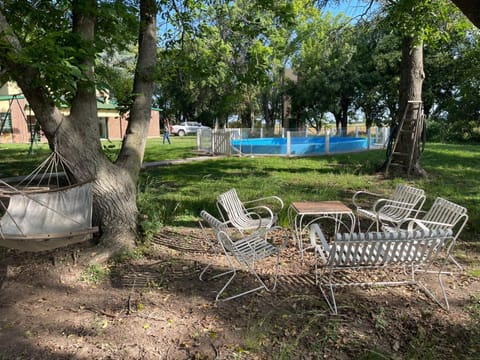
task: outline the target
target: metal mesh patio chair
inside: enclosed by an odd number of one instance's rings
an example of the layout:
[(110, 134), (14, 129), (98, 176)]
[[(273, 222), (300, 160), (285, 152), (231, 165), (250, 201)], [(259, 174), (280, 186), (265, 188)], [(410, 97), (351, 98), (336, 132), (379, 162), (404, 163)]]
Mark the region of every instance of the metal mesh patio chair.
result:
[[(358, 218), (358, 228), (361, 232), (361, 218), (372, 221), (367, 230), (368, 232), (375, 223), (377, 232), (384, 226), (396, 226), (406, 218), (415, 218), (423, 205), (425, 201), (425, 195), (424, 190), (403, 184), (398, 184), (392, 194), (387, 199), (383, 195), (365, 191), (359, 191), (354, 194), (352, 198), (352, 202), (355, 208)], [(362, 197), (365, 202), (365, 198), (376, 199), (372, 207), (370, 202), (367, 208), (360, 202)]]
[(241, 201), (235, 189), (232, 189), (219, 195), (217, 199), (217, 208), (223, 220), (228, 222), (242, 232), (256, 230), (263, 228), (269, 228), (275, 225), (277, 220), (277, 214), (272, 210), (274, 205), (281, 210), (284, 204), (280, 197), (275, 196), (263, 197), (258, 199), (247, 201)]
[[(200, 215), (204, 222), (208, 224), (212, 229), (215, 235), (219, 245), (228, 263), (230, 270), (214, 276), (211, 279), (220, 277), (231, 273), (231, 275), (222, 288), (217, 293), (215, 301), (226, 301), (254, 292), (264, 289), (268, 291), (275, 290), (277, 283), (280, 255), (280, 251), (289, 239), (287, 235), (283, 245), (279, 246), (274, 245), (267, 240), (273, 230), (282, 229), (279, 227), (274, 227), (256, 232), (248, 236), (243, 236), (236, 239), (229, 233), (230, 231), (225, 222), (219, 220), (206, 211), (202, 211)], [(257, 287), (228, 296), (224, 298), (221, 297), (233, 280), (240, 269), (245, 269), (251, 273), (259, 284)], [(270, 257), (275, 257), (274, 277), (272, 286), (268, 286), (256, 270), (256, 265), (263, 260)], [(201, 281), (203, 279), (206, 269), (211, 265), (209, 263), (200, 276)]]
[[(410, 231), (420, 229), (425, 231), (430, 230), (451, 230), (453, 234), (453, 246), (468, 221), (467, 209), (464, 207), (440, 197), (437, 197), (428, 211), (420, 211), (420, 215), (415, 218), (409, 218), (405, 219), (398, 225), (398, 229), (405, 229)], [(449, 253), (448, 257), (461, 271), (463, 268), (453, 256)]]

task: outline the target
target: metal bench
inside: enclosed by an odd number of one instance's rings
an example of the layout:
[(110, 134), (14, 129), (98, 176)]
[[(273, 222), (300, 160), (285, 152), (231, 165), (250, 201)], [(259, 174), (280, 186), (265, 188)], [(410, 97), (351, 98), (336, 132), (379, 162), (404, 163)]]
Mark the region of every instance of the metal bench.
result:
[[(452, 231), (443, 229), (387, 232), (353, 233), (338, 233), (332, 243), (328, 243), (319, 225), (315, 223), (310, 226), (310, 239), (315, 255), (315, 279), (332, 313), (338, 314), (334, 288), (344, 286), (357, 286), (378, 285), (382, 286), (395, 285), (416, 285), (423, 289), (429, 296), (443, 308), (448, 309), (449, 305), (442, 279), (442, 269), (447, 258), (438, 256), (445, 251), (448, 255), (453, 242)], [(396, 281), (377, 281), (365, 282), (345, 281), (339, 282), (334, 274), (342, 270), (355, 269), (369, 271), (380, 268), (389, 269), (395, 267), (402, 267), (406, 276), (404, 280)], [(431, 265), (438, 259), (440, 263), (439, 269), (434, 271), (438, 278), (442, 300), (438, 299), (429, 288), (415, 277), (418, 272), (430, 272)], [(317, 265), (320, 259), (321, 266)]]

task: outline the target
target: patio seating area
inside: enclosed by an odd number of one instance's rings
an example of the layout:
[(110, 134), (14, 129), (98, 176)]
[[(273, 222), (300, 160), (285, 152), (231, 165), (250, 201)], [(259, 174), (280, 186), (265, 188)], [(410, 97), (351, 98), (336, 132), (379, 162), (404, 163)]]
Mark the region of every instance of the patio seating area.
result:
[[(424, 190), (400, 183), (390, 195), (381, 195), (358, 190), (353, 196), (351, 205), (337, 201), (293, 201), (287, 209), (288, 225), (283, 228), (277, 225), (279, 213), (285, 207), (281, 197), (273, 196), (242, 202), (235, 188), (218, 195), (217, 208), (220, 214), (218, 218), (205, 211), (201, 213), (201, 224), (205, 236), (218, 256), (224, 256), (229, 264), (229, 270), (219, 272), (213, 269), (212, 263), (208, 264), (200, 274), (200, 280), (207, 281), (206, 272), (213, 272), (210, 279), (230, 274), (229, 279), (217, 293), (215, 301), (226, 301), (261, 290), (274, 291), (277, 285), (282, 249), (290, 245), (298, 247), (299, 259), (303, 262), (307, 253), (312, 264), (310, 272), (332, 314), (338, 313), (335, 291), (337, 287), (356, 286), (379, 286), (416, 285), (445, 310), (450, 309), (442, 276), (453, 273), (445, 271), (446, 263), (451, 260), (461, 272), (462, 266), (452, 255), (452, 249), (468, 220), (467, 209), (446, 199), (437, 198), (429, 208), (425, 209), (426, 196)], [(252, 275), (258, 286), (248, 290), (243, 290), (230, 294), (225, 290), (230, 286), (236, 275), (242, 268)], [(379, 269), (387, 272), (402, 269), (403, 279), (379, 281), (373, 273)], [(268, 258), (274, 258), (274, 271), (264, 275), (256, 271), (256, 264)], [(419, 277), (433, 273), (436, 277), (437, 289), (430, 289)], [(342, 279), (341, 273), (346, 271), (353, 274), (362, 272), (369, 280)], [(279, 230), (285, 231), (285, 237), (281, 244), (273, 243), (271, 233)], [(370, 203), (358, 200), (362, 197), (373, 199)], [(255, 203), (254, 207), (247, 208), (245, 204)], [(361, 219), (370, 221), (360, 223)]]

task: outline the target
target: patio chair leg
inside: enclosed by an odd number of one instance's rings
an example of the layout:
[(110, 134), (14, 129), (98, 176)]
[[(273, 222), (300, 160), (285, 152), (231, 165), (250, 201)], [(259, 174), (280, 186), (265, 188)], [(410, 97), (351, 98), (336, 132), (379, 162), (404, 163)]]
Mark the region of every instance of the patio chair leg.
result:
[(200, 275), (199, 274), (199, 279), (202, 281), (207, 281), (215, 279), (231, 273), (235, 271), (231, 270), (218, 274), (212, 276), (208, 278), (204, 278), (204, 274), (205, 274), (207, 270), (212, 264), (208, 264), (202, 271)]
[(330, 296), (328, 296), (326, 290), (322, 287), (326, 285), (320, 283), (318, 286), (329, 308), (332, 315), (338, 315), (338, 313), (335, 296), (333, 288), (334, 287), (332, 284), (328, 284), (327, 286), (330, 293)]
[(204, 281), (206, 280), (203, 277), (203, 276), (211, 265), (213, 264), (209, 263), (202, 271), (199, 275), (199, 280)]
[(458, 267), (461, 272), (465, 271), (464, 270), (463, 266), (452, 256), (454, 255), (449, 254), (448, 257), (448, 259), (452, 262)]
[(216, 303), (218, 301), (226, 301), (233, 298), (234, 297), (230, 297), (225, 299), (220, 299), (221, 294), (223, 293), (232, 281), (236, 275), (236, 270), (232, 270), (232, 271), (227, 272), (219, 275), (219, 276), (224, 275), (228, 273), (233, 273), (232, 275), (221, 289), (217, 294), (216, 298), (215, 299)]
[[(228, 301), (248, 294), (264, 289), (269, 290), (265, 283), (260, 279), (256, 273), (255, 274), (261, 285), (255, 288), (230, 296), (226, 298), (220, 298), (221, 295), (227, 288), (233, 280), (236, 275), (236, 269), (229, 272), (233, 272), (232, 276), (229, 279), (218, 293), (215, 300), (216, 302), (221, 301)], [(225, 273), (218, 275), (218, 276), (226, 274), (227, 273)], [(275, 287), (276, 285), (276, 279), (275, 281)]]
[[(212, 241), (207, 233), (206, 229), (201, 220), (199, 223), (204, 237), (208, 245), (210, 250), (212, 250), (216, 258), (217, 256), (218, 258), (218, 251), (216, 246), (215, 246), (213, 241)], [(204, 277), (203, 277), (207, 270), (213, 265), (213, 261), (210, 261), (207, 265), (201, 272), (199, 275), (199, 280), (204, 281), (205, 281)], [(217, 275), (216, 275), (211, 278), (209, 279), (211, 279), (224, 275), (225, 273)]]
[(442, 301), (429, 289), (427, 287), (423, 282), (417, 281), (417, 285), (435, 302), (442, 308), (445, 310), (449, 310), (449, 304), (446, 293), (441, 276), (442, 274), (440, 271), (438, 274), (438, 280), (441, 290), (441, 296), (443, 297), (443, 301)]
[[(227, 254), (227, 259), (231, 266), (232, 270), (228, 272), (223, 273), (216, 276), (217, 277), (233, 272), (232, 276), (229, 279), (222, 288), (217, 294), (215, 301), (227, 301), (236, 298), (258, 291), (262, 289), (266, 289), (268, 291), (274, 290), (276, 286), (277, 280), (277, 276), (275, 276), (275, 281), (273, 289), (270, 290), (266, 285), (263, 280), (259, 277), (254, 268), (253, 269), (254, 264), (247, 265), (248, 270), (255, 275), (256, 279), (260, 282), (261, 285), (257, 287), (243, 292), (235, 295), (230, 296), (226, 298), (220, 299), (221, 294), (224, 292), (233, 280), (236, 275), (237, 270), (234, 266), (228, 254)], [(277, 264), (279, 263), (279, 259), (277, 255)]]
[(361, 228), (361, 221), (359, 216), (357, 219), (358, 232), (360, 233), (362, 231)]
[[(315, 273), (315, 283), (319, 288), (329, 308), (332, 315), (337, 315), (338, 313), (335, 296), (334, 291), (334, 286), (331, 281), (333, 280), (331, 276), (333, 275), (329, 274), (329, 284), (323, 284), (320, 279), (324, 278), (325, 270), (322, 266), (322, 273), (318, 276), (318, 267), (317, 258), (315, 257), (314, 271)], [(322, 287), (326, 286), (329, 288), (330, 296), (328, 296), (326, 290)]]
[[(372, 220), (368, 226), (368, 227), (365, 232), (367, 232), (367, 233), (371, 231), (371, 228), (375, 225), (377, 226), (377, 230), (379, 227), (377, 222)], [(360, 230), (359, 228), (359, 232), (363, 232)], [(376, 231), (378, 232), (378, 230)]]
[(277, 285), (278, 275), (279, 263), (280, 257), (279, 259), (280, 253), (278, 251), (277, 256), (275, 270), (274, 281), (273, 285), (270, 289), (267, 285), (264, 280), (262, 280), (254, 268), (254, 264), (248, 265), (248, 267), (251, 273), (253, 273), (256, 278), (262, 286), (259, 288), (266, 288), (264, 289), (270, 292), (275, 290)]
[[(437, 271), (434, 272), (437, 274), (438, 281), (443, 299), (443, 302), (436, 296), (432, 290), (431, 290), (422, 282), (414, 279), (415, 275), (415, 271), (412, 271), (412, 276), (416, 284), (434, 301), (442, 308), (445, 310), (449, 310), (449, 304), (442, 277), (442, 274), (444, 274), (443, 268), (448, 260), (446, 257), (439, 269), (437, 273)], [(426, 273), (433, 273), (429, 271), (429, 267), (426, 269), (419, 272)]]

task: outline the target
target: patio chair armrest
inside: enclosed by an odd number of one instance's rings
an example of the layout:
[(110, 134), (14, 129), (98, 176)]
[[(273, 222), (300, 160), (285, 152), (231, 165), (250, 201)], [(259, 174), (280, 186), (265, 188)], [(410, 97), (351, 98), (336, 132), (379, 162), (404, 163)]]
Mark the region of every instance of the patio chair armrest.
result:
[(268, 233), (272, 228), (259, 227), (253, 232), (246, 236), (243, 236), (241, 240), (239, 240), (240, 242), (243, 241), (248, 241), (255, 238), (261, 237), (265, 239), (267, 239)]
[(245, 237), (240, 240), (238, 240), (238, 242), (247, 241), (247, 242), (259, 237), (261, 237), (265, 239), (265, 241), (268, 241), (269, 232), (281, 230), (285, 230), (286, 234), (286, 240), (282, 243), (282, 247), (285, 247), (288, 241), (288, 234), (287, 230), (282, 227), (277, 225), (269, 228), (263, 228), (263, 227), (251, 234)]
[(380, 198), (385, 195), (381, 194), (365, 191), (356, 191), (352, 197), (352, 201), (353, 205), (357, 208), (361, 208), (362, 207), (358, 202), (357, 198), (361, 196), (365, 196), (377, 198)]
[(416, 218), (408, 217), (404, 219), (395, 224), (384, 224), (382, 227), (383, 230), (388, 232), (397, 231), (409, 231), (409, 232), (413, 231), (417, 228), (425, 232), (430, 230), (426, 225), (421, 222), (423, 221)]
[(252, 204), (262, 202), (267, 202), (273, 200), (274, 203), (278, 203), (280, 206), (280, 210), (283, 209), (284, 205), (284, 203), (282, 199), (280, 197), (276, 196), (266, 196), (268, 197), (264, 197), (252, 200), (242, 202), (244, 203), (244, 205), (248, 204)]
[(412, 232), (416, 230), (420, 230), (426, 233), (437, 230), (437, 229), (441, 229), (450, 233), (453, 234), (453, 225), (449, 224), (431, 221), (424, 220), (413, 218), (407, 218), (400, 222), (395, 230), (402, 230)]
[(257, 206), (249, 208), (246, 209), (249, 214), (250, 215), (254, 215), (259, 219), (261, 218), (260, 214), (256, 211), (258, 210), (262, 210), (266, 211), (271, 219), (274, 219), (274, 215), (272, 210), (269, 207), (261, 205), (262, 206)]
[(425, 225), (425, 223), (417, 219), (409, 218), (407, 229), (408, 231), (412, 231), (417, 227), (419, 228), (426, 233), (430, 231), (429, 227)]
[(404, 220), (404, 222), (408, 223), (408, 229), (412, 231), (415, 225), (419, 227), (423, 230), (429, 230), (433, 227), (434, 228), (440, 228), (448, 230), (453, 230), (453, 224), (437, 222), (433, 221), (418, 219), (413, 218), (409, 218)]

